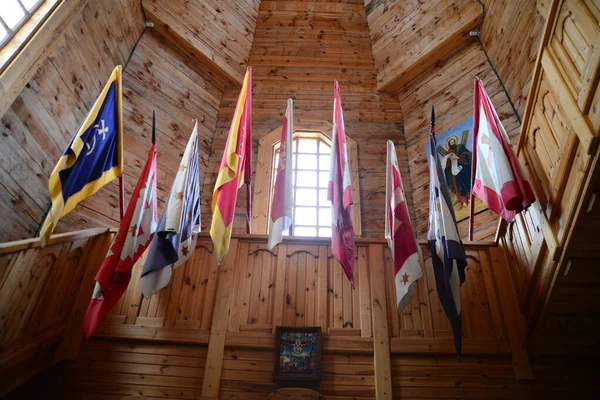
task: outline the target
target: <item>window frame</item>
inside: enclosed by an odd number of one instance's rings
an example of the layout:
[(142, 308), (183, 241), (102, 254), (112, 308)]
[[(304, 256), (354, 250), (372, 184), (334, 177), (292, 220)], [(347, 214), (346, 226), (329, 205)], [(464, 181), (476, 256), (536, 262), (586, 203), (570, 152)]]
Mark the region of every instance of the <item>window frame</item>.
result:
[[(256, 234), (268, 234), (268, 218), (271, 204), (273, 181), (273, 162), (276, 146), (279, 142), (281, 137), (281, 126), (261, 138), (259, 141), (254, 190), (252, 214), (253, 218), (251, 233)], [(347, 147), (354, 202), (351, 213), (354, 228), (355, 236), (359, 237), (362, 235), (361, 218), (360, 185), (358, 169), (357, 143), (347, 135)], [(295, 123), (293, 138), (303, 137), (320, 139), (331, 146), (331, 133), (333, 126), (329, 121), (313, 121), (305, 123)]]
[(37, 4), (33, 7), (31, 11), (27, 9), (21, 0), (16, 0), (23, 12), (24, 16), (14, 28), (10, 28), (2, 18), (0, 15), (0, 25), (2, 25), (8, 34), (4, 39), (0, 39), (0, 50), (7, 46), (14, 37), (18, 35), (20, 30), (32, 19), (35, 14), (40, 8), (47, 0), (37, 0)]

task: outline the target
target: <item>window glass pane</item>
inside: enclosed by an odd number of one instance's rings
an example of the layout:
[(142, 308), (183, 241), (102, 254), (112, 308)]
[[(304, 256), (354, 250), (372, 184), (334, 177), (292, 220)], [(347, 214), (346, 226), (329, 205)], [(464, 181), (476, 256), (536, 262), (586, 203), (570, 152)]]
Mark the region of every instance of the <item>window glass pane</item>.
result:
[(319, 172), (319, 179), (318, 186), (321, 188), (326, 188), (328, 187), (329, 177), (329, 171), (325, 171), (327, 172)]
[(313, 227), (307, 227), (295, 226), (294, 229), (294, 235), (297, 236), (307, 236), (316, 237), (317, 229)]
[(330, 156), (328, 155), (320, 155), (319, 158), (319, 169), (322, 170), (327, 170), (327, 172), (330, 168)]
[(324, 154), (330, 154), (330, 146), (325, 143), (326, 142), (320, 141), (319, 144), (319, 153)]
[(317, 143), (318, 143), (316, 139), (302, 139), (299, 141), (298, 152), (303, 153), (317, 153)]
[(7, 35), (7, 31), (5, 29), (1, 24), (0, 27), (0, 42), (2, 42)]
[(298, 163), (299, 169), (312, 169), (316, 170), (317, 168), (317, 156), (315, 155), (311, 155), (299, 154), (298, 157)]
[(313, 189), (296, 189), (296, 205), (300, 205), (315, 206), (317, 205), (317, 190)]
[(317, 208), (300, 207), (296, 207), (295, 212), (295, 220), (298, 224), (303, 225), (317, 225)]
[(3, 4), (0, 8), (0, 15), (8, 26), (12, 29), (16, 27), (23, 18), (25, 14), (22, 8), (21, 8), (16, 0), (3, 0)]
[(318, 235), (320, 237), (331, 237), (332, 231), (332, 229), (330, 228), (319, 228), (318, 231), (319, 232)]
[(39, 3), (40, 3), (40, 0), (21, 0), (22, 4), (24, 5), (26, 9), (30, 11)]
[(316, 187), (317, 185), (317, 172), (309, 171), (298, 171), (297, 174), (297, 186), (302, 187)]
[(325, 208), (319, 208), (318, 214), (319, 216), (319, 225), (322, 226), (331, 226), (331, 209), (327, 207)]
[(319, 190), (319, 196), (318, 200), (319, 202), (319, 206), (329, 206), (330, 204), (330, 203), (327, 199), (327, 191), (326, 189), (323, 189)]
[(296, 140), (293, 140), (292, 149), (293, 152), (296, 152), (297, 150), (297, 145), (298, 139), (294, 139)]

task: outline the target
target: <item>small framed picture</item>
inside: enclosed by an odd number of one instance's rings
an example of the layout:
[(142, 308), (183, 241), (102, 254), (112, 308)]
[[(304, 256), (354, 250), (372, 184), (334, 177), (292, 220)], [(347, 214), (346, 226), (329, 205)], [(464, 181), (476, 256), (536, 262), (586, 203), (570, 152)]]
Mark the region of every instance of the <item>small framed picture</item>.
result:
[(274, 373), (273, 381), (278, 382), (315, 382), (320, 380), (321, 376), (321, 331), (320, 327), (278, 327), (276, 329), (276, 343)]

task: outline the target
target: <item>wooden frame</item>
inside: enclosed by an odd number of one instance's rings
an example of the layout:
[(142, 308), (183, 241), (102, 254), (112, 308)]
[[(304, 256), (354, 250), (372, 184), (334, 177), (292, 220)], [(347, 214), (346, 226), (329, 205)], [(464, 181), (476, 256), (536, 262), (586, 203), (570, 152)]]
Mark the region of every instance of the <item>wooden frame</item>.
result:
[[(299, 382), (316, 382), (320, 380), (321, 376), (321, 358), (322, 340), (321, 327), (286, 327), (276, 326), (276, 344), (274, 354), (274, 366), (273, 381), (285, 384), (289, 382), (294, 382), (296, 385)], [(315, 334), (315, 347), (314, 351), (315, 363), (315, 371), (311, 374), (297, 374), (281, 372), (280, 363), (280, 351), (282, 344), (282, 335), (285, 333), (298, 333)]]
[[(259, 140), (258, 155), (255, 179), (254, 196), (252, 212), (252, 234), (268, 234), (268, 220), (272, 182), (272, 162), (275, 146), (279, 141), (282, 129), (278, 127), (270, 132)], [(354, 140), (346, 136), (354, 202), (352, 209), (352, 219), (354, 227), (355, 236), (362, 236), (361, 217), (360, 184), (358, 169), (358, 161), (357, 144)], [(294, 137), (311, 137), (320, 138), (331, 144), (331, 133), (333, 125), (327, 120), (321, 121), (295, 121), (294, 128)]]

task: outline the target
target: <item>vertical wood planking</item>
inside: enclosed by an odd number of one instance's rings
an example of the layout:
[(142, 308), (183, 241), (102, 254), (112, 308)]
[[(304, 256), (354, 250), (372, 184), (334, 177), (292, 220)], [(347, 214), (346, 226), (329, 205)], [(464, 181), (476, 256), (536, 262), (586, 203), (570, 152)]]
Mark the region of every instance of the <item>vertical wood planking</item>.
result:
[(358, 253), (357, 268), (359, 272), (360, 279), (358, 283), (359, 296), (360, 300), (360, 319), (361, 337), (372, 337), (371, 304), (370, 279), (369, 265), (367, 258), (368, 248), (364, 246), (360, 246), (358, 249)]
[(329, 296), (328, 289), (328, 250), (326, 246), (318, 246), (318, 253), (319, 257), (317, 261), (317, 294), (316, 292), (317, 299), (316, 303), (317, 311), (317, 325), (320, 326), (322, 331), (326, 331), (328, 324), (328, 300)]

